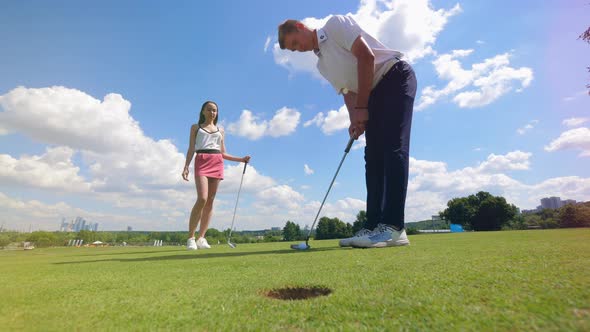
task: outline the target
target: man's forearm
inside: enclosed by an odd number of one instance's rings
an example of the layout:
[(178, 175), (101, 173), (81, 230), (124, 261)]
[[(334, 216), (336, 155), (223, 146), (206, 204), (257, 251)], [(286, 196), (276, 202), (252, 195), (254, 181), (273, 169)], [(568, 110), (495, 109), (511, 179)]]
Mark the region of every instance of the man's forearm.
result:
[(359, 58), (357, 62), (358, 80), (358, 89), (355, 102), (355, 107), (359, 107), (366, 108), (368, 104), (369, 95), (371, 90), (374, 73), (374, 58), (372, 54), (368, 54)]
[(345, 104), (347, 108), (349, 115), (349, 119), (352, 124), (353, 122), (355, 117), (357, 97), (356, 93), (349, 91), (347, 94), (343, 95)]

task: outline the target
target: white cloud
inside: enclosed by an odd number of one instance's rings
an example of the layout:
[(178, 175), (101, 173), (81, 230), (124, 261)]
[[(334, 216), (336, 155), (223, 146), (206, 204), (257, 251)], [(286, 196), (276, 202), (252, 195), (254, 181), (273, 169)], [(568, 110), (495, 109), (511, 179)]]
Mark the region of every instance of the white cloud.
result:
[(581, 150), (579, 156), (584, 157), (590, 157), (590, 129), (585, 127), (580, 128), (572, 129), (562, 133), (558, 138), (549, 143), (544, 149), (549, 152), (561, 150), (570, 149)]
[(582, 90), (575, 93), (570, 96), (564, 97), (563, 100), (565, 102), (570, 102), (575, 100), (583, 96), (588, 96), (589, 92), (585, 90)]
[(129, 114), (131, 103), (118, 94), (107, 94), (102, 102), (78, 90), (57, 86), (39, 89), (19, 87), (0, 97), (0, 121), (9, 132), (18, 132), (38, 142), (68, 147), (75, 151), (80, 151), (83, 160), (89, 165), (96, 189), (102, 185), (104, 191), (120, 187), (122, 183), (137, 183), (148, 186), (175, 185), (180, 184), (179, 171), (184, 163), (184, 157), (168, 139), (156, 140), (145, 136), (138, 123)]
[(579, 117), (575, 117), (573, 118), (569, 118), (562, 121), (562, 124), (568, 127), (576, 127), (580, 126), (585, 123), (589, 120), (589, 118)]
[(10, 155), (0, 154), (0, 183), (5, 184), (14, 184), (47, 189), (56, 189), (71, 192), (89, 192), (91, 185), (84, 178), (79, 175), (79, 167), (75, 166), (72, 160), (74, 152), (71, 148), (65, 147), (47, 148), (45, 155), (37, 156), (23, 156), (19, 159), (12, 158)]
[(538, 125), (539, 121), (537, 120), (531, 120), (533, 121), (529, 121), (526, 125), (522, 127), (517, 129), (517, 133), (520, 135), (523, 135), (534, 128), (537, 123)]
[(435, 162), (423, 160), (419, 160), (412, 157), (410, 157), (410, 175), (417, 175), (431, 173), (443, 173), (447, 172), (447, 165), (443, 162)]
[[(432, 47), (435, 43), (438, 35), (443, 29), (451, 17), (461, 12), (461, 8), (458, 4), (449, 10), (441, 9), (435, 10), (429, 0), (393, 0), (389, 1), (365, 0), (361, 2), (357, 12), (351, 14), (357, 22), (365, 31), (379, 40), (389, 47), (403, 52), (410, 61), (414, 61), (427, 55), (433, 53)], [(288, 69), (291, 74), (302, 71), (310, 73), (316, 77), (321, 78), (315, 66), (317, 61), (313, 52), (292, 52), (280, 49), (279, 44), (275, 43), (273, 49), (274, 59), (277, 64)], [(306, 18), (301, 21), (311, 28), (322, 27), (330, 16), (322, 18)]]
[(530, 166), (529, 158), (532, 156), (532, 153), (524, 152), (518, 150), (516, 151), (512, 151), (505, 155), (500, 155), (490, 154), (486, 161), (482, 162), (479, 166), (479, 170), (483, 172), (493, 172), (513, 170), (528, 170)]
[(45, 203), (38, 200), (22, 200), (18, 198), (12, 197), (0, 192), (0, 219), (6, 222), (5, 228), (21, 231), (28, 231), (30, 225), (33, 230), (56, 230), (63, 217), (67, 222), (78, 216), (84, 217), (87, 221), (99, 223), (99, 230), (125, 230), (128, 225), (133, 225), (134, 229), (145, 230), (163, 230), (178, 229), (177, 218), (164, 218), (160, 215), (153, 216), (149, 214), (139, 215), (113, 214), (93, 211), (72, 206), (64, 202), (59, 202), (51, 204)]
[(324, 114), (322, 112), (318, 112), (311, 120), (309, 120), (304, 123), (304, 127), (307, 127), (311, 125), (316, 125), (317, 127), (321, 127), (325, 120)]
[(307, 164), (304, 164), (304, 172), (306, 175), (310, 175), (314, 174), (314, 170), (310, 168)]
[(268, 130), (268, 135), (273, 137), (286, 136), (294, 133), (296, 128), (299, 123), (300, 117), (301, 114), (294, 109), (290, 109), (286, 107), (284, 107), (277, 111), (274, 117), (270, 120)]
[(301, 203), (305, 200), (303, 195), (296, 191), (291, 187), (287, 185), (278, 185), (259, 191), (255, 196), (260, 200), (254, 204), (260, 211), (263, 214), (274, 214), (279, 211), (298, 212), (301, 207)]
[(347, 107), (344, 105), (339, 108), (339, 111), (333, 110), (328, 111), (326, 116), (321, 112), (317, 114), (314, 118), (306, 122), (303, 126), (308, 126), (313, 124), (321, 128), (322, 132), (327, 135), (330, 135), (339, 130), (346, 129), (350, 126), (350, 122)]
[(316, 55), (312, 52), (293, 52), (285, 50), (281, 50), (279, 44), (275, 43), (273, 47), (273, 52), (275, 63), (286, 68), (288, 71), (291, 78), (296, 72), (306, 72), (318, 79), (325, 81), (319, 72), (316, 67), (317, 59)]
[[(319, 218), (326, 216), (332, 218), (337, 218), (343, 221), (351, 224), (354, 222), (359, 211), (366, 210), (366, 202), (363, 200), (348, 197), (336, 201), (332, 203), (330, 202), (326, 203), (322, 209)], [(315, 216), (319, 207), (321, 203), (313, 201), (307, 205), (308, 210)]]
[(270, 177), (260, 174), (256, 168), (249, 163), (244, 174), (244, 163), (226, 163), (224, 171), (225, 179), (219, 189), (220, 193), (234, 193), (238, 191), (240, 181), (243, 173), (243, 191), (254, 193), (264, 189), (269, 188), (275, 185), (276, 181)]
[[(437, 90), (434, 86), (428, 86), (423, 89), (420, 100), (416, 109), (421, 111), (444, 97), (450, 97), (460, 108), (473, 108), (487, 105), (514, 89), (521, 89), (529, 86), (533, 78), (532, 68), (524, 67), (517, 69), (508, 66), (510, 54), (505, 53), (472, 65), (470, 70), (463, 69), (461, 62), (457, 59), (471, 54), (474, 50), (455, 50), (449, 54), (442, 54), (432, 62), (440, 79), (449, 81), (445, 87)], [(514, 87), (514, 82), (519, 83), (519, 87)]]
[(360, 136), (353, 145), (352, 148), (352, 150), (356, 150), (364, 148), (366, 145), (366, 137), (364, 134)]
[(20, 132), (39, 142), (70, 146), (74, 148), (99, 152), (121, 151), (125, 148), (134, 144), (139, 137), (144, 137), (138, 124), (129, 114), (131, 103), (118, 94), (107, 94), (102, 102), (78, 90), (59, 86), (35, 89), (19, 87), (0, 97), (0, 106), (4, 110), (0, 114), (0, 119), (6, 129), (11, 132), (16, 131)]
[(246, 137), (253, 140), (256, 140), (263, 137), (268, 127), (268, 122), (264, 121), (260, 122), (258, 116), (254, 116), (251, 111), (247, 110), (243, 110), (237, 123), (230, 123), (227, 127), (228, 132), (238, 136)]
[(264, 52), (265, 54), (268, 50), (268, 48), (270, 44), (271, 40), (271, 36), (267, 36), (264, 46)]
[(250, 110), (243, 110), (239, 120), (236, 122), (228, 124), (227, 128), (230, 133), (253, 140), (257, 140), (265, 136), (278, 137), (283, 136), (287, 136), (295, 132), (296, 128), (299, 123), (300, 117), (300, 113), (294, 109), (283, 107), (277, 111), (270, 121), (265, 120), (261, 120), (259, 116), (254, 116)]

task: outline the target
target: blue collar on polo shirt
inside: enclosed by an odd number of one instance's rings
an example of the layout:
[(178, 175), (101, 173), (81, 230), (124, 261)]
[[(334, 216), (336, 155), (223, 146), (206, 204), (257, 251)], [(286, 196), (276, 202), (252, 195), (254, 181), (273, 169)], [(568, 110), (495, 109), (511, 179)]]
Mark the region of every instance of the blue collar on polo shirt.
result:
[(314, 50), (314, 52), (318, 57), (321, 56), (321, 52), (319, 48), (319, 45), (324, 42), (328, 39), (328, 37), (324, 31), (323, 29), (317, 29), (316, 32), (318, 44), (318, 50)]

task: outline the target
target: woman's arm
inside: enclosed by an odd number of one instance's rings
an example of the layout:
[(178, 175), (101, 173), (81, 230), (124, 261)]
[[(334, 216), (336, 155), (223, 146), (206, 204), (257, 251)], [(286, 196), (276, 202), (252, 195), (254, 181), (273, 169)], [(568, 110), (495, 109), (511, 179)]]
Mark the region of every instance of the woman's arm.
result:
[(249, 156), (242, 157), (238, 157), (231, 155), (226, 152), (224, 134), (224, 130), (220, 129), (221, 135), (222, 133), (221, 148), (221, 154), (222, 152), (223, 159), (232, 161), (248, 163), (251, 157)]
[(198, 129), (196, 124), (193, 124), (190, 130), (189, 145), (186, 156), (185, 165), (182, 174), (183, 179), (188, 182), (188, 178), (189, 170), (188, 168), (192, 159), (194, 155), (195, 150), (196, 130)]

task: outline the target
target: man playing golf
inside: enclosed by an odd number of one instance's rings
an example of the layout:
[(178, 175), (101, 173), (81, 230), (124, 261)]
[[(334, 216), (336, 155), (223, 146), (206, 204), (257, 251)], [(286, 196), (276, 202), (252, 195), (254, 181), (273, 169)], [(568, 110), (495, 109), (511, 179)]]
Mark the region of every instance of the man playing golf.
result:
[(380, 42), (368, 34), (349, 16), (334, 15), (328, 20), (323, 28), (314, 30), (296, 20), (287, 20), (278, 26), (278, 38), (281, 49), (303, 52), (314, 51), (318, 58), (317, 67), (319, 71), (343, 97), (349, 113), (350, 123), (349, 134), (356, 139), (365, 132), (366, 136), (365, 158), (366, 164), (367, 210), (367, 227), (374, 231), (363, 230), (351, 238), (341, 240), (339, 245), (367, 248), (405, 245), (409, 244), (404, 227), (404, 212), (408, 180), (410, 134), (414, 100), (417, 86), (415, 74), (411, 66), (401, 59), (402, 53), (388, 49)]

